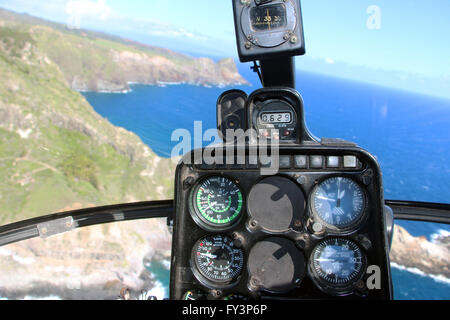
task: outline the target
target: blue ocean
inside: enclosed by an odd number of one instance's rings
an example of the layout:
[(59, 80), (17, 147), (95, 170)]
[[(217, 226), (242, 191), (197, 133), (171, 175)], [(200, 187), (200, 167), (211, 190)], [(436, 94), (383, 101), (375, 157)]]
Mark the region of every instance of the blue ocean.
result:
[[(376, 156), (382, 168), (386, 199), (395, 199), (446, 203), (450, 203), (450, 167), (447, 163), (450, 159), (450, 101), (405, 91), (401, 91), (374, 85), (297, 71), (297, 89), (304, 99), (306, 120), (309, 130), (317, 137), (338, 137), (355, 142)], [(215, 87), (210, 88), (183, 84), (162, 86), (132, 85), (132, 92), (120, 94), (84, 92), (86, 98), (98, 113), (114, 124), (136, 133), (159, 156), (170, 157), (172, 150), (179, 142), (171, 139), (174, 130), (182, 128), (194, 133), (194, 121), (202, 121), (203, 131), (216, 127), (216, 101), (220, 94), (227, 90), (237, 88), (249, 93), (261, 87), (259, 80), (246, 64), (239, 67), (242, 74), (253, 86)], [(392, 268), (396, 299), (450, 299), (450, 280), (434, 278), (406, 270), (400, 266)], [(396, 221), (414, 236), (425, 236), (430, 239), (435, 235), (450, 232), (450, 226), (428, 223)], [(168, 279), (161, 279), (164, 284)]]

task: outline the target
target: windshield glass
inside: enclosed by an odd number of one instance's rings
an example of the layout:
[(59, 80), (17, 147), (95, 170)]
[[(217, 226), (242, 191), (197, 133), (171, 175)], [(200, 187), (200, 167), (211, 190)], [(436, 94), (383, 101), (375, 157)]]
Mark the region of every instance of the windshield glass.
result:
[(168, 297), (170, 257), (171, 249), (170, 235), (165, 225), (165, 219), (152, 219), (86, 227), (64, 234), (45, 239), (36, 238), (0, 247), (0, 299), (17, 300), (33, 300), (37, 299), (62, 300), (115, 300), (124, 298), (124, 290), (128, 290), (133, 300), (139, 299), (146, 300), (150, 296), (154, 296), (161, 300)]
[[(0, 178), (0, 225), (58, 212), (98, 206), (173, 198), (175, 169), (179, 156), (194, 148), (216, 142), (202, 136), (207, 130), (216, 128), (216, 102), (221, 93), (230, 89), (240, 89), (249, 93), (261, 87), (258, 76), (250, 70), (251, 64), (238, 62), (231, 1), (198, 2), (192, 1), (120, 1), (75, 0), (61, 1), (0, 1)], [(302, 0), (307, 55), (296, 58), (296, 88), (303, 97), (307, 127), (317, 137), (340, 138), (355, 142), (376, 156), (382, 168), (385, 198), (449, 203), (450, 173), (447, 162), (450, 158), (450, 44), (447, 33), (450, 28), (448, 1), (376, 1), (322, 1)], [(429, 237), (437, 231), (448, 236), (450, 227), (422, 224), (413, 234)], [(179, 148), (181, 136), (188, 133), (190, 143), (184, 148)], [(398, 223), (411, 232), (411, 224)]]

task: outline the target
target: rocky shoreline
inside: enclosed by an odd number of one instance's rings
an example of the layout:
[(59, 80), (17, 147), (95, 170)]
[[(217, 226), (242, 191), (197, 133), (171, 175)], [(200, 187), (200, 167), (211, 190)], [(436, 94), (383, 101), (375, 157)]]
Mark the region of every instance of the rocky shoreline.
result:
[(183, 83), (206, 86), (250, 85), (240, 74), (233, 59), (226, 58), (216, 61), (205, 57), (197, 58), (175, 52), (171, 50), (143, 44), (127, 39), (87, 30), (68, 30), (64, 25), (0, 9), (0, 26), (3, 37), (20, 37), (26, 41), (25, 46), (29, 49), (37, 49), (43, 56), (42, 63), (47, 65), (51, 62), (58, 66), (69, 87), (76, 91), (114, 92), (123, 93), (130, 90), (129, 83), (135, 83), (149, 85), (157, 85), (161, 83)]
[(53, 237), (45, 240), (38, 238), (6, 246), (0, 248), (0, 296), (10, 299), (41, 298), (50, 297), (62, 299), (77, 300), (82, 299), (94, 300), (117, 299), (122, 289), (128, 287), (135, 297), (143, 290), (147, 291), (155, 287), (158, 282), (154, 275), (145, 267), (152, 261), (161, 261), (170, 260), (171, 237), (163, 218), (143, 221), (134, 221), (88, 227), (69, 233)]
[[(159, 279), (146, 267), (155, 262), (165, 266), (164, 261), (170, 261), (171, 236), (163, 220), (147, 220), (112, 224), (81, 229), (74, 232), (45, 240), (35, 239), (0, 248), (0, 297), (11, 299), (31, 299), (40, 298), (77, 300), (81, 299), (94, 300), (118, 299), (122, 288), (129, 288), (132, 295), (136, 299), (142, 291), (151, 292), (158, 288), (165, 291)], [(449, 266), (449, 247), (450, 237), (445, 237), (435, 242), (431, 242), (422, 237), (413, 237), (403, 228), (396, 226), (391, 258), (392, 266), (398, 268), (419, 270), (420, 274), (443, 280), (450, 279)]]
[(68, 81), (71, 88), (76, 91), (83, 92), (126, 93), (131, 91), (130, 84), (136, 84), (160, 86), (185, 84), (209, 87), (213, 86), (250, 85), (239, 73), (234, 61), (230, 58), (220, 60), (217, 63), (208, 58), (189, 58), (186, 63), (178, 64), (173, 63), (170, 59), (161, 56), (155, 57), (151, 57), (144, 53), (135, 53), (127, 51), (119, 52), (110, 51), (110, 59), (117, 64), (117, 70), (113, 73), (109, 75), (98, 73), (96, 78), (87, 77), (82, 75), (83, 70), (79, 70), (79, 73), (75, 74), (65, 71), (65, 65), (60, 65)]

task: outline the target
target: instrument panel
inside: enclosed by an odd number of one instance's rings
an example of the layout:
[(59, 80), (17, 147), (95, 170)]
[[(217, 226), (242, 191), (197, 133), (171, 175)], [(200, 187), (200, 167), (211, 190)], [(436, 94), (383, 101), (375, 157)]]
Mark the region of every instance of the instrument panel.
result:
[[(261, 174), (264, 164), (252, 165), (247, 161), (241, 165), (180, 164), (177, 170), (176, 205), (177, 210), (174, 225), (171, 279), (171, 299), (182, 299), (190, 293), (189, 297), (224, 300), (230, 297), (239, 297), (247, 299), (275, 299), (372, 298), (390, 299), (391, 289), (381, 191), (381, 175), (376, 161), (367, 153), (356, 147), (349, 148), (346, 154), (340, 149), (323, 147), (313, 150), (303, 147), (291, 147), (280, 151), (280, 168), (277, 174), (269, 176)], [(382, 273), (382, 289), (370, 290), (366, 285), (369, 275), (366, 268), (371, 265), (377, 265)], [(251, 155), (247, 147), (246, 159)]]

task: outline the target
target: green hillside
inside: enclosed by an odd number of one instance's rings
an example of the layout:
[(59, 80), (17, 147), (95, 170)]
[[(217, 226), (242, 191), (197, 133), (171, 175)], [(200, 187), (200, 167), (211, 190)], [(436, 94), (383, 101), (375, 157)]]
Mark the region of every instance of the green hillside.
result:
[(59, 67), (70, 88), (80, 91), (123, 91), (129, 89), (128, 83), (156, 84), (160, 82), (181, 82), (205, 85), (216, 85), (247, 84), (246, 80), (241, 77), (232, 59), (222, 59), (216, 63), (212, 60), (207, 58), (194, 58), (165, 49), (145, 45), (124, 39), (86, 30), (74, 30), (68, 29), (63, 25), (31, 17), (27, 15), (14, 13), (0, 9), (0, 25), (6, 29), (11, 28), (19, 32), (24, 37), (31, 38), (37, 48)]
[(47, 30), (20, 24), (11, 24), (0, 19), (0, 72), (2, 79), (0, 83), (0, 225), (40, 215), (52, 213), (67, 209), (135, 201), (163, 199), (172, 197), (173, 164), (170, 160), (158, 158), (137, 136), (123, 129), (115, 127), (97, 114), (81, 94), (71, 89), (67, 81), (67, 76), (44, 48), (68, 48), (77, 42), (76, 35), (64, 35), (52, 29)]

